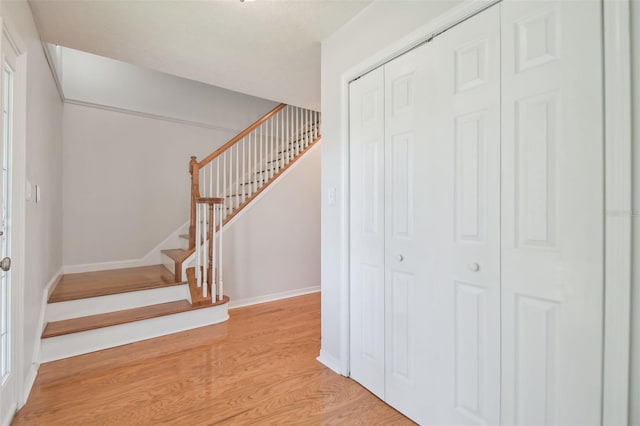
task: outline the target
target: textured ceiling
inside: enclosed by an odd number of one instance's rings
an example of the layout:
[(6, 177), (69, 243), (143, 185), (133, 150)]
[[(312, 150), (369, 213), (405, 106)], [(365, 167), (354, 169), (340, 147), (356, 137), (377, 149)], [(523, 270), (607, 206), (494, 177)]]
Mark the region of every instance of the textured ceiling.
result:
[(267, 99), (316, 109), (320, 108), (320, 42), (368, 5), (370, 1), (282, 0), (244, 2), (236, 0), (200, 1), (127, 1), (117, 0), (103, 1), (29, 0), (43, 41), (85, 51)]

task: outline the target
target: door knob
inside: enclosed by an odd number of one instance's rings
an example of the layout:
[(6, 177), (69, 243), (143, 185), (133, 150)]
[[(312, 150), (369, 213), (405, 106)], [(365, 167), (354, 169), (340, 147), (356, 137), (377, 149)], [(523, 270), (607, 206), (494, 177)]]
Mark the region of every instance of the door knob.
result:
[(11, 266), (11, 259), (8, 257), (4, 257), (0, 262), (0, 269), (2, 269), (4, 271), (9, 271)]
[(396, 258), (398, 262), (402, 262), (404, 258), (403, 255), (399, 254), (396, 257)]
[(471, 270), (473, 272), (478, 272), (480, 268), (480, 265), (477, 263), (475, 262), (468, 265), (469, 270)]

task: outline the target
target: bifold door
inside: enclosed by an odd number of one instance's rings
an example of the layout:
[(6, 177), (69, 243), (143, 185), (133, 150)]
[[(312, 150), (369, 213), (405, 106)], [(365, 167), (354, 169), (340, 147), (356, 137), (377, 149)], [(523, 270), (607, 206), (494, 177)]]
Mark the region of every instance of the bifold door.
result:
[(455, 26), (428, 43), (363, 76), (350, 84), (351, 376), (394, 407), (421, 424), (480, 425), (501, 424), (598, 424), (600, 420), (603, 277), (602, 121), (600, 11), (598, 2), (540, 2), (504, 1)]

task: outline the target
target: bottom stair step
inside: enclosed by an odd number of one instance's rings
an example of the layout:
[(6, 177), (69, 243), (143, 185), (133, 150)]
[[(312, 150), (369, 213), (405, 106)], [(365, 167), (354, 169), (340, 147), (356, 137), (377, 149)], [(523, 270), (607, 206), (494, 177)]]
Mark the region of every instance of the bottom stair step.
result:
[(223, 300), (208, 304), (193, 306), (187, 301), (183, 300), (90, 316), (76, 318), (48, 323), (42, 335), (41, 346), (41, 362), (46, 362), (109, 348), (138, 341), (225, 321), (228, 319), (228, 297), (225, 296)]

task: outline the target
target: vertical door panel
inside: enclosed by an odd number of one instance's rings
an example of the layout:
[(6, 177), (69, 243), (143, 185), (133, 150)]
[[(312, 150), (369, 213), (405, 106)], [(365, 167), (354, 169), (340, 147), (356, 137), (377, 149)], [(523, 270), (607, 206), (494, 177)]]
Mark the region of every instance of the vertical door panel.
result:
[(429, 285), (427, 274), (430, 262), (425, 249), (427, 237), (424, 216), (429, 204), (421, 189), (427, 184), (425, 170), (421, 162), (426, 152), (426, 142), (421, 118), (424, 114), (428, 95), (424, 90), (425, 81), (419, 58), (419, 48), (385, 64), (385, 88), (387, 101), (385, 115), (385, 187), (386, 199), (385, 208), (386, 250), (385, 254), (386, 286), (386, 353), (385, 396), (388, 403), (419, 423), (428, 423), (432, 404), (427, 385), (433, 365), (429, 356), (428, 337), (433, 324), (429, 317)]
[(380, 397), (384, 398), (385, 339), (384, 332), (384, 248), (385, 240), (384, 231), (384, 90), (383, 69), (381, 68), (364, 76), (350, 85), (350, 233), (350, 306), (351, 310), (350, 333), (350, 376)]
[(429, 228), (427, 244), (434, 260), (428, 278), (433, 288), (433, 320), (437, 327), (429, 343), (436, 353), (433, 382), (436, 408), (431, 424), (472, 425), (498, 424), (500, 420), (500, 269), (499, 265), (500, 223), (500, 68), (499, 7), (492, 7), (436, 37), (424, 51), (424, 56), (430, 105), (424, 119), (429, 149), (422, 163), (428, 175), (424, 196), (430, 201), (425, 220)]
[(600, 424), (601, 398), (603, 264), (603, 149), (600, 3), (587, 1), (558, 2), (504, 1), (502, 5), (502, 134), (502, 313), (502, 419), (504, 424), (541, 425), (552, 424), (571, 425)]

